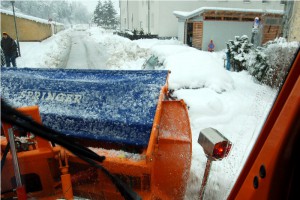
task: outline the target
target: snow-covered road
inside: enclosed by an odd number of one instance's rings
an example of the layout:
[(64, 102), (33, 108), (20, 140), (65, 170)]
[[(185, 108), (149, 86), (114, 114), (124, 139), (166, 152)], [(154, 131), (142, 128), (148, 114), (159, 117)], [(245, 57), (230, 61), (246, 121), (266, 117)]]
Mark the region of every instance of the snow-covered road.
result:
[(75, 31), (68, 34), (71, 38), (71, 47), (70, 51), (69, 56), (66, 63), (66, 68), (79, 69), (107, 69), (106, 64), (108, 57), (105, 47), (102, 45), (94, 42), (86, 31)]

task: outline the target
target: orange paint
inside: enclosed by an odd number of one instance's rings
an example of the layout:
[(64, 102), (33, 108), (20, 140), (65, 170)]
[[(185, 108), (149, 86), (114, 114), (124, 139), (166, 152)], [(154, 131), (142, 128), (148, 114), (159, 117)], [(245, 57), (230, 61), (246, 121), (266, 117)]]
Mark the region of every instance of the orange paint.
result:
[[(292, 185), (293, 169), (295, 169), (295, 161), (299, 155), (294, 155), (293, 152), (298, 152), (300, 132), (300, 54), (298, 50), (298, 54), (286, 80), (271, 111), (246, 163), (241, 173), (232, 190), (228, 199), (294, 199), (290, 196)], [(261, 168), (264, 168), (267, 176), (263, 177), (260, 174)], [(257, 188), (254, 188), (254, 180), (256, 178)]]
[[(137, 158), (128, 157), (121, 152), (117, 155), (113, 154), (109, 151), (110, 146), (106, 144), (103, 147), (101, 143), (94, 142), (90, 146), (98, 147), (96, 154), (107, 156), (102, 164), (108, 171), (118, 177), (140, 195), (144, 199), (183, 199), (190, 170), (192, 149), (191, 132), (189, 120), (186, 106), (183, 101), (171, 101), (167, 100), (167, 95), (168, 89), (166, 84), (162, 89), (159, 98), (156, 112), (150, 137), (147, 148), (141, 150), (140, 153), (136, 153)], [(42, 199), (55, 199), (60, 198), (71, 199), (75, 196), (84, 197), (94, 199), (123, 199), (121, 195), (108, 177), (101, 170), (93, 168), (89, 165), (60, 146), (53, 147), (49, 142), (39, 137), (35, 137), (36, 144), (34, 148), (23, 152), (19, 152), (18, 155), (22, 175), (31, 174), (36, 174), (40, 180), (41, 188), (37, 191), (30, 192), (30, 196)], [(12, 189), (13, 187), (9, 180), (14, 176), (10, 153), (9, 153), (3, 170), (2, 183), (1, 187), (2, 191)], [(30, 116), (36, 121), (41, 123), (38, 107), (19, 108), (23, 113)], [(11, 126), (8, 124), (3, 124), (4, 133), (7, 135), (7, 131)], [(6, 141), (2, 139), (0, 148), (5, 149)], [(89, 147), (88, 141), (81, 142)], [(64, 155), (61, 159), (59, 155)]]

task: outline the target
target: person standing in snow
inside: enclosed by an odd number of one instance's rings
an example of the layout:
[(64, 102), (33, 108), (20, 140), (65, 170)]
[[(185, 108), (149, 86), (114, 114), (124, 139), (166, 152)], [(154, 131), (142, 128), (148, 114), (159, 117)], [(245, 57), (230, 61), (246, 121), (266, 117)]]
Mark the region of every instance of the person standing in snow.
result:
[(10, 63), (12, 63), (13, 67), (16, 67), (16, 58), (18, 55), (17, 49), (17, 45), (15, 41), (5, 32), (3, 32), (3, 36), (1, 42), (1, 47), (3, 51), (5, 58), (6, 66), (9, 67), (10, 67)]
[(213, 52), (214, 50), (215, 44), (214, 46), (213, 40), (210, 40), (210, 42), (208, 46), (208, 51)]

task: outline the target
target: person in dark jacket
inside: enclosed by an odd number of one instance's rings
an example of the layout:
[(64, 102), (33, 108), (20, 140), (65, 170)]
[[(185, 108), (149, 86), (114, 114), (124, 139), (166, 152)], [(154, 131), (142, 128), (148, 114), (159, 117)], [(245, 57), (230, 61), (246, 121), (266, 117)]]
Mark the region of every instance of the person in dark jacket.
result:
[(17, 50), (17, 46), (15, 41), (5, 32), (3, 32), (3, 36), (1, 42), (1, 47), (3, 51), (5, 58), (6, 66), (9, 67), (10, 67), (10, 63), (12, 63), (13, 67), (16, 67), (16, 58), (18, 55)]

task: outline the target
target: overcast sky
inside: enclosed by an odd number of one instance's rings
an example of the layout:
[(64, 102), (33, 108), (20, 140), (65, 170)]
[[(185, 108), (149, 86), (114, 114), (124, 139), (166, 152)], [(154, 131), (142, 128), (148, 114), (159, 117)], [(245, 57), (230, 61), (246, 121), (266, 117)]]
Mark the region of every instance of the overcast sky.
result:
[[(77, 0), (79, 1), (86, 6), (89, 11), (92, 12), (95, 10), (98, 0)], [(112, 0), (113, 3), (118, 14), (119, 12), (120, 14), (119, 7), (119, 0)], [(105, 0), (101, 0), (103, 1)]]

